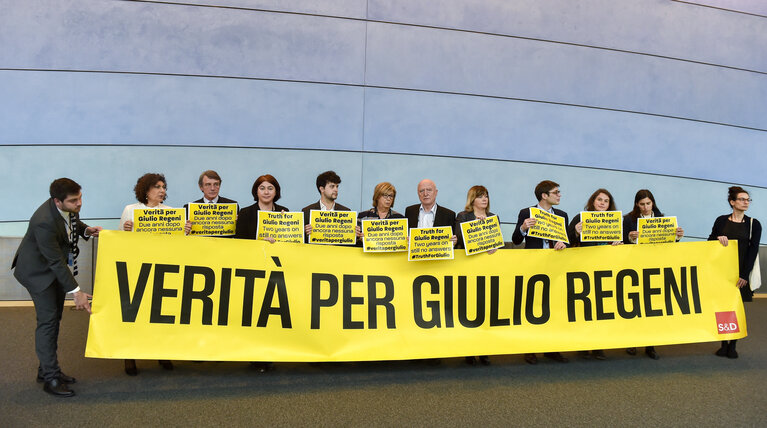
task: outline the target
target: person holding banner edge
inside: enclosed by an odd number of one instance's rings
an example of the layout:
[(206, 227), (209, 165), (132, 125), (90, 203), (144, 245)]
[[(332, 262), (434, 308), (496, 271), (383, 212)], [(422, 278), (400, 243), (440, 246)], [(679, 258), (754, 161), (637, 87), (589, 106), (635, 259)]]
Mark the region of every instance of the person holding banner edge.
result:
[[(252, 187), (252, 193), (255, 203), (239, 211), (236, 226), (236, 231), (235, 238), (242, 239), (257, 239), (258, 221), (258, 213), (260, 210), (269, 211), (286, 212), (290, 209), (275, 203), (281, 198), (281, 190), (277, 179), (268, 173), (257, 178)], [(262, 239), (274, 243), (275, 239), (272, 237), (263, 237)]]
[[(137, 209), (164, 208), (172, 208), (162, 203), (167, 197), (167, 182), (164, 175), (159, 173), (146, 173), (139, 178), (134, 188), (135, 197), (139, 202), (127, 205), (124, 209), (121, 217), (118, 229), (126, 231), (133, 231), (133, 212)], [(135, 359), (124, 359), (125, 373), (130, 376), (136, 376), (138, 372)], [(168, 360), (158, 360), (158, 363), (166, 370), (173, 370), (172, 362)], [(191, 222), (187, 221), (184, 230), (187, 235), (191, 229)]]
[[(708, 240), (718, 240), (723, 246), (727, 246), (732, 239), (737, 240), (738, 246), (739, 277), (735, 285), (739, 288), (743, 302), (751, 302), (753, 298), (753, 290), (761, 284), (750, 284), (751, 274), (757, 260), (762, 228), (759, 221), (744, 214), (749, 208), (752, 201), (748, 192), (740, 186), (733, 186), (728, 189), (728, 202), (732, 209), (732, 213), (720, 216), (716, 219)], [(736, 340), (721, 341), (721, 348), (714, 353), (718, 356), (734, 359), (739, 357), (736, 349)]]
[[(631, 212), (624, 216), (623, 228), (624, 244), (636, 244), (638, 239), (637, 224), (639, 218), (649, 218), (664, 217), (657, 205), (654, 197), (650, 190), (646, 189), (640, 189), (636, 194), (634, 200), (634, 206)], [(644, 353), (651, 359), (658, 360), (659, 356), (654, 346), (647, 346)], [(681, 227), (677, 227), (676, 232), (676, 241), (681, 240), (684, 235), (684, 231)], [(625, 350), (630, 355), (636, 355), (637, 351), (636, 347), (630, 347)]]
[(308, 235), (312, 233), (312, 227), (310, 223), (310, 217), (311, 210), (334, 211), (351, 211), (350, 209), (336, 202), (341, 181), (341, 179), (334, 171), (330, 170), (324, 172), (317, 176), (316, 181), (316, 187), (320, 195), (319, 201), (302, 208), (304, 222), (305, 234)]
[(36, 316), (35, 351), (38, 358), (37, 382), (44, 383), (43, 390), (56, 397), (70, 397), (76, 394), (67, 386), (76, 382), (75, 378), (62, 373), (57, 357), (57, 344), (65, 297), (71, 292), (77, 310), (91, 311), (88, 294), (81, 291), (76, 279), (77, 272), (78, 238), (88, 239), (99, 234), (101, 227), (90, 227), (80, 221), (78, 214), (82, 206), (82, 193), (80, 185), (68, 178), (59, 178), (51, 183), (49, 190), (50, 198), (43, 203), (30, 218), (28, 228), (14, 256), (11, 267), (14, 277), (27, 289), (34, 304)]
[[(517, 224), (512, 236), (512, 242), (516, 245), (520, 245), (524, 240), (525, 244), (525, 249), (549, 249), (560, 250), (565, 249), (568, 245), (563, 242), (547, 240), (527, 235), (528, 230), (538, 221), (531, 214), (530, 208), (524, 208), (519, 212)], [(568, 224), (568, 217), (567, 213), (553, 207), (559, 205), (561, 200), (561, 192), (559, 188), (559, 184), (550, 180), (544, 180), (537, 184), (534, 190), (538, 203), (532, 208), (538, 208), (553, 214), (564, 218), (564, 224)], [(545, 352), (544, 356), (560, 363), (566, 363), (570, 360), (559, 352)], [(524, 355), (524, 360), (529, 364), (537, 364), (538, 360), (534, 353), (529, 353)]]
[[(603, 188), (598, 189), (590, 196), (584, 209), (586, 211), (616, 211), (614, 199), (609, 191)], [(623, 243), (622, 241), (606, 242), (581, 242), (582, 223), (580, 213), (573, 218), (568, 227), (568, 237), (572, 247), (584, 247), (604, 245), (619, 245)], [(598, 360), (605, 360), (606, 356), (603, 350), (593, 350), (590, 355), (588, 351), (579, 351), (580, 358), (590, 358), (591, 356)]]
[[(456, 249), (464, 249), (464, 244), (462, 235), (460, 232), (460, 224), (466, 222), (478, 219), (483, 219), (496, 215), (489, 211), (490, 205), (489, 192), (484, 186), (476, 185), (470, 188), (467, 194), (467, 201), (465, 206), (465, 210), (457, 214), (454, 230), (456, 230), (457, 240)], [(490, 365), (490, 361), (488, 356), (484, 355), (479, 357), (469, 356), (465, 357), (466, 364), (475, 365), (478, 359), (482, 365)], [(498, 249), (492, 249), (487, 251), (488, 254), (494, 254)]]

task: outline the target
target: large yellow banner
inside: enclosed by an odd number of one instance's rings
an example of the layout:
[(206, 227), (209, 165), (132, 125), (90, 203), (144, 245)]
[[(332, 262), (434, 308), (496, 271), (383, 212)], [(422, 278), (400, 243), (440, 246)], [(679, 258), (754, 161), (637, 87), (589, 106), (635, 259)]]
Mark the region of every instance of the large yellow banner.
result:
[(93, 306), (86, 350), (87, 357), (235, 361), (328, 361), (385, 360), (601, 349), (734, 339), (746, 336), (746, 322), (739, 291), (735, 286), (738, 274), (737, 245), (723, 247), (717, 242), (608, 246), (554, 250), (499, 250), (494, 255), (456, 256), (454, 260), (409, 263), (402, 253), (365, 253), (359, 248), (319, 246), (289, 243), (182, 236), (162, 236), (102, 230), (99, 240)]

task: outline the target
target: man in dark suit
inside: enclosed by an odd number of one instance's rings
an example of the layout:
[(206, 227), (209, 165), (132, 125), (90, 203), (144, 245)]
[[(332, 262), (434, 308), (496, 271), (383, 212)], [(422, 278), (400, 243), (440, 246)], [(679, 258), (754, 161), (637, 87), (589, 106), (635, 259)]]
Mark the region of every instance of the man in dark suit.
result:
[(306, 235), (310, 234), (312, 230), (310, 223), (310, 210), (345, 211), (350, 211), (350, 209), (340, 204), (336, 203), (341, 178), (332, 170), (321, 173), (316, 180), (316, 187), (320, 195), (319, 201), (302, 208)]
[[(199, 176), (198, 183), (200, 189), (203, 193), (203, 198), (193, 201), (193, 203), (237, 203), (236, 201), (222, 197), (219, 194), (222, 180), (217, 172), (212, 170), (206, 170)], [(183, 207), (188, 210), (188, 203)]]
[[(564, 242), (547, 240), (526, 235), (531, 226), (535, 224), (537, 220), (530, 215), (530, 208), (525, 208), (519, 211), (518, 220), (512, 236), (512, 242), (517, 245), (525, 241), (525, 248), (530, 249), (547, 249), (552, 248), (556, 250), (562, 250), (568, 246)], [(549, 180), (544, 180), (535, 187), (535, 193), (538, 203), (535, 207), (559, 216), (564, 217), (564, 225), (569, 224), (567, 213), (553, 207), (560, 203), (561, 195), (559, 188), (559, 184)], [(569, 360), (558, 352), (548, 352), (543, 355), (559, 362), (565, 363)], [(530, 364), (537, 364), (537, 356), (531, 353), (524, 356), (525, 361)]]
[[(419, 199), (421, 203), (409, 206), (405, 209), (405, 216), (408, 220), (408, 228), (414, 228), (433, 227), (450, 226), (454, 232), (456, 215), (454, 211), (436, 204), (436, 199), (438, 191), (434, 182), (428, 179), (424, 179), (419, 183), (417, 188)], [(454, 233), (451, 239), (454, 245), (457, 241), (457, 237)]]
[(35, 347), (39, 362), (37, 380), (44, 383), (43, 390), (55, 396), (66, 397), (73, 396), (74, 392), (66, 385), (75, 383), (75, 379), (62, 373), (57, 360), (57, 343), (60, 323), (66, 294), (72, 292), (76, 308), (90, 311), (89, 295), (81, 291), (75, 279), (78, 236), (87, 239), (91, 236), (97, 236), (102, 227), (89, 227), (80, 221), (78, 215), (82, 205), (81, 187), (75, 182), (67, 178), (59, 178), (50, 185), (50, 198), (39, 207), (30, 219), (27, 231), (13, 260), (14, 276), (29, 292), (36, 310), (37, 326), (35, 336)]

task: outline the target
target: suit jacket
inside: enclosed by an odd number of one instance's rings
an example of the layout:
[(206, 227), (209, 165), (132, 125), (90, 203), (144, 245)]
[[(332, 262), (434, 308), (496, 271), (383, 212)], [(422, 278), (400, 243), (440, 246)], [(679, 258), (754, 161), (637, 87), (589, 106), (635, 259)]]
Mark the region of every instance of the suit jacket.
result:
[[(219, 198), (218, 203), (232, 203), (237, 204), (237, 201), (231, 200), (227, 198), (225, 198), (219, 195)], [(200, 199), (193, 201), (193, 203), (204, 203), (204, 199), (200, 197)], [(186, 204), (182, 207), (187, 211), (187, 217), (188, 215), (188, 205), (190, 204)]]
[[(454, 211), (439, 205), (437, 206), (434, 218), (434, 227), (449, 226), (453, 229), (453, 234), (455, 234), (455, 223), (456, 215)], [(408, 220), (408, 228), (418, 228), (418, 221), (420, 206), (420, 204), (416, 204), (407, 207), (405, 211), (405, 216)]]
[[(27, 231), (13, 259), (14, 277), (31, 292), (40, 292), (47, 288), (56, 280), (66, 293), (75, 289), (78, 285), (67, 264), (70, 250), (69, 237), (65, 221), (59, 213), (53, 199), (49, 199), (38, 208), (30, 219)], [(88, 226), (81, 222), (78, 217), (73, 223), (76, 233), (85, 239), (84, 232)]]
[[(259, 209), (258, 202), (255, 202), (254, 204), (239, 211), (236, 224), (236, 231), (235, 238), (242, 239), (256, 239), (257, 235), (258, 217), (258, 213)], [(274, 203), (274, 211), (278, 212), (283, 211), (289, 211), (289, 208)]]
[[(310, 210), (321, 210), (319, 201), (316, 202), (307, 206), (302, 209), (304, 221), (304, 227), (310, 223)], [(335, 211), (351, 211), (350, 209), (340, 204), (336, 203), (333, 209)]]
[[(525, 249), (543, 249), (543, 240), (539, 238), (529, 236), (521, 234), (521, 225), (526, 219), (530, 218), (530, 208), (525, 208), (519, 211), (518, 220), (512, 236), (512, 242), (517, 245), (518, 245), (525, 241)], [(566, 227), (569, 223), (569, 218), (566, 212), (555, 208), (553, 208), (554, 214), (563, 217)]]

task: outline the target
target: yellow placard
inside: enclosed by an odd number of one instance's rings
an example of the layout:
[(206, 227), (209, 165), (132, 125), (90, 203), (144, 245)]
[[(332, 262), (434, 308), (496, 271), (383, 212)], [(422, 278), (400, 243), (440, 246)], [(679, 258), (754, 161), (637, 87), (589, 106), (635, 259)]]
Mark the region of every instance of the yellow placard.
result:
[(258, 212), (258, 218), (257, 239), (263, 239), (266, 237), (271, 237), (280, 242), (287, 242), (304, 243), (303, 212), (285, 212), (263, 211)]
[(451, 227), (447, 226), (442, 227), (422, 228), (410, 228), (408, 255), (408, 261), (447, 260), (454, 258), (453, 244), (450, 240), (453, 234)]
[(408, 221), (404, 218), (398, 219), (362, 219), (363, 243), (364, 252), (400, 252), (408, 250)]
[(312, 227), (312, 231), (309, 236), (309, 243), (316, 244), (349, 245), (354, 245), (356, 242), (356, 234), (355, 229), (357, 221), (357, 213), (353, 211), (332, 211), (310, 210), (310, 223)]
[(674, 215), (669, 217), (637, 218), (637, 225), (638, 237), (637, 244), (664, 243), (676, 242), (677, 219)]
[(464, 245), (466, 255), (472, 255), (503, 247), (505, 245), (502, 234), (499, 221), (497, 216), (492, 216), (484, 219), (477, 219), (472, 221), (464, 222), (460, 224)]
[(357, 248), (200, 237), (142, 235), (102, 230), (99, 240), (93, 300), (86, 350), (86, 357), (231, 361), (337, 361), (409, 359), (635, 347), (745, 338), (748, 329), (738, 288), (737, 245), (722, 246), (716, 241), (654, 246), (635, 245), (586, 247), (560, 251), (500, 250), (491, 257), (468, 257), (459, 253), (454, 260), (429, 263), (408, 263), (401, 254), (366, 254)]
[(236, 233), (237, 204), (233, 203), (201, 204), (202, 203), (189, 203), (189, 220), (192, 222), (190, 235), (215, 236), (232, 236)]
[(623, 222), (622, 211), (582, 211), (580, 214), (582, 229), (580, 238), (581, 242), (611, 242), (623, 240), (622, 228)]
[(536, 219), (536, 223), (528, 229), (527, 235), (533, 237), (548, 240), (560, 241), (569, 244), (564, 217), (556, 215), (535, 207), (530, 207), (530, 216)]
[(150, 208), (148, 209), (135, 209), (133, 212), (133, 231), (137, 232), (168, 235), (184, 235), (184, 227), (186, 223), (186, 211), (182, 208)]

